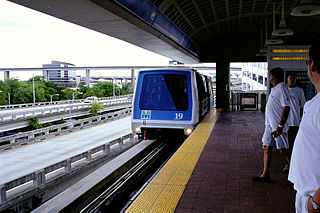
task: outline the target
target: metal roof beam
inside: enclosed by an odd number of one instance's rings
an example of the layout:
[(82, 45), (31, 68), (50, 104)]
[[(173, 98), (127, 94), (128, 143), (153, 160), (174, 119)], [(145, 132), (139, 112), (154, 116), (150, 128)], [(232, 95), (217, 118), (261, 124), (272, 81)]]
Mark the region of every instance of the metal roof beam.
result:
[(252, 16), (253, 18), (252, 14), (254, 13), (256, 5), (256, 0), (253, 0), (250, 14), (250, 18), (249, 23), (247, 27), (249, 27), (249, 29), (252, 24)]
[(213, 0), (208, 0), (210, 1), (210, 5), (213, 13), (213, 15), (217, 24), (216, 23), (217, 30), (218, 28), (218, 33), (220, 33), (220, 27), (218, 21), (217, 23), (218, 20), (215, 6), (213, 2)]
[[(241, 17), (242, 12), (243, 0), (240, 0), (239, 3), (239, 17)], [(238, 29), (241, 29), (241, 18), (239, 18), (238, 21)]]
[(228, 18), (230, 18), (229, 9), (229, 1), (227, 0), (225, 0), (226, 10), (226, 17), (228, 21), (226, 22), (228, 22), (228, 26), (231, 31), (230, 19)]
[(161, 2), (158, 8), (160, 11), (164, 11), (168, 10), (172, 3), (172, 0), (165, 0)]
[[(233, 20), (242, 18), (246, 17), (255, 16), (260, 16), (258, 17), (265, 15), (270, 15), (270, 16), (272, 15), (272, 11), (268, 12), (260, 12), (249, 14), (243, 14), (229, 17), (230, 21)], [(229, 20), (226, 18), (223, 19), (221, 19), (214, 22), (208, 23), (208, 27), (210, 27), (217, 24), (218, 23), (224, 22)], [(200, 28), (196, 29), (197, 30), (193, 32), (190, 36), (191, 37), (192, 37), (196, 34), (198, 33), (206, 27), (202, 26)]]
[(198, 3), (194, 0), (192, 0), (192, 2), (198, 13), (200, 17), (200, 18), (204, 25), (206, 29), (210, 36), (211, 34), (211, 33), (206, 22), (200, 9)]
[(173, 5), (175, 6), (175, 7), (179, 12), (182, 16), (192, 29), (193, 30), (197, 29), (196, 28), (185, 14), (181, 8), (176, 1), (177, 0), (166, 0), (162, 2), (159, 7), (159, 10), (164, 11), (168, 10), (172, 4)]

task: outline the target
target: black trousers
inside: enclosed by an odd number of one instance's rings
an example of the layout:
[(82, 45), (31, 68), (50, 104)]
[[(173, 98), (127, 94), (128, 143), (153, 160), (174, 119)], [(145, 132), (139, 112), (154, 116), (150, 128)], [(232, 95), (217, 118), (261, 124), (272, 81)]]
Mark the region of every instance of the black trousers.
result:
[(289, 147), (290, 151), (292, 151), (294, 143), (299, 127), (300, 126), (289, 126), (288, 135), (288, 139)]

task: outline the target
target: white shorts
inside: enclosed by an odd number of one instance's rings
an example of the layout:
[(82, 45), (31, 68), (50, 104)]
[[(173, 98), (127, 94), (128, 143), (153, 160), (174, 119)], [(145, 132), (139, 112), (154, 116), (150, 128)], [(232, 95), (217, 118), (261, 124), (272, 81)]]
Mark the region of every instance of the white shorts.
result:
[(307, 207), (308, 195), (304, 193), (301, 193), (297, 192), (296, 195), (296, 201), (295, 203), (296, 213), (308, 213)]
[(271, 127), (268, 124), (267, 126), (266, 124), (265, 129), (262, 139), (263, 146), (276, 146), (278, 150), (279, 149), (289, 149), (288, 136), (286, 132), (281, 134), (281, 135), (276, 138), (275, 138), (271, 135), (272, 131)]

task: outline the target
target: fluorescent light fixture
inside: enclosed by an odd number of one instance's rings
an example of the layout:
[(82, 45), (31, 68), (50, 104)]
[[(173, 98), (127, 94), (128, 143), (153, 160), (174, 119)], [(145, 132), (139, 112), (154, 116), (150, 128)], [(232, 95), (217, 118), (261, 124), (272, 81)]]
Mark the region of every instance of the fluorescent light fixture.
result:
[(287, 27), (286, 22), (285, 24), (285, 20), (283, 17), (280, 22), (279, 27), (277, 29), (273, 30), (272, 35), (275, 36), (287, 36), (292, 35), (294, 34), (292, 30), (288, 28)]
[(302, 3), (300, 4), (291, 10), (290, 15), (295, 16), (301, 16), (299, 17), (312, 16), (319, 15), (320, 13), (320, 5), (319, 3), (315, 3), (315, 1), (309, 0), (305, 0), (300, 2)]
[[(272, 35), (271, 38), (266, 40), (266, 45), (271, 45), (282, 44), (283, 42), (283, 40)], [(273, 3), (273, 30), (275, 30), (275, 3)]]
[(257, 56), (266, 56), (267, 54), (267, 48), (262, 46), (263, 42), (263, 29), (260, 30), (261, 34), (261, 47), (259, 51), (256, 55)]
[(278, 38), (271, 38), (266, 41), (266, 45), (270, 45), (281, 44), (283, 43), (283, 40)]
[(266, 57), (267, 55), (267, 53), (258, 52), (256, 55), (258, 57)]
[(292, 35), (294, 34), (292, 30), (288, 28), (287, 27), (284, 17), (284, 0), (282, 0), (282, 17), (280, 21), (279, 27), (277, 29), (273, 30), (272, 35), (275, 36), (287, 36)]
[(261, 53), (267, 53), (267, 48), (263, 47), (258, 51)]

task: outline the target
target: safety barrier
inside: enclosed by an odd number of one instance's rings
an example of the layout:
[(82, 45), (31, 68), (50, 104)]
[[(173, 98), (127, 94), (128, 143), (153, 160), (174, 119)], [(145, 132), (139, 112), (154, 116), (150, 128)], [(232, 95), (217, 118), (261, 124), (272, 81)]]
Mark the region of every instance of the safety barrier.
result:
[[(89, 104), (85, 103), (81, 104), (65, 106), (56, 106), (44, 109), (38, 108), (34, 108), (34, 110), (23, 111), (19, 112), (9, 112), (0, 115), (0, 123), (3, 122), (14, 121), (19, 119), (26, 120), (24, 119), (29, 119), (34, 117), (38, 117), (52, 115), (62, 113), (68, 113), (71, 107), (71, 111), (84, 110), (89, 110), (90, 106)], [(127, 99), (123, 98), (124, 99), (115, 100), (111, 100), (106, 102), (102, 102), (104, 107), (108, 107), (108, 106), (124, 104), (131, 103), (132, 100), (128, 98)]]
[(74, 121), (62, 124), (39, 129), (32, 131), (20, 133), (13, 135), (8, 136), (0, 137), (0, 143), (8, 143), (12, 144), (16, 142), (23, 142), (35, 140), (39, 137), (39, 140), (47, 137), (51, 135), (57, 135), (64, 132), (68, 132), (76, 130), (92, 124), (96, 124), (113, 120), (117, 118), (119, 118), (130, 115), (131, 111), (131, 107), (126, 109), (122, 110), (105, 114)]
[(230, 96), (231, 94), (231, 108), (233, 111), (236, 110), (258, 110), (260, 105), (260, 109), (264, 111), (265, 101), (265, 95), (266, 91), (262, 90), (243, 91), (237, 90), (232, 90)]
[[(97, 162), (103, 158), (106, 159), (116, 155), (120, 153), (124, 150), (130, 147), (139, 142), (139, 141), (133, 132), (99, 146), (84, 152), (80, 153), (69, 158), (33, 172), (24, 176), (11, 181), (0, 185), (0, 211), (2, 210), (11, 203), (15, 200), (25, 198), (31, 191), (35, 190), (39, 190), (43, 189), (50, 184), (54, 184), (60, 180), (61, 182), (61, 178), (80, 172), (88, 168), (89, 165), (93, 166)], [(14, 189), (18, 192), (13, 193)], [(10, 194), (8, 197), (8, 193)]]
[[(44, 102), (43, 102), (29, 103), (20, 104), (10, 105), (0, 105), (0, 109), (14, 109), (21, 108), (36, 107), (40, 107), (48, 105), (52, 105), (67, 104), (71, 101), (69, 100), (64, 100), (60, 101)], [(128, 98), (132, 95), (125, 95), (121, 96), (112, 96), (108, 97), (98, 98), (99, 102), (101, 100), (107, 100), (124, 98)], [(74, 103), (79, 103), (84, 102), (85, 99), (77, 99), (73, 100), (70, 100)]]

